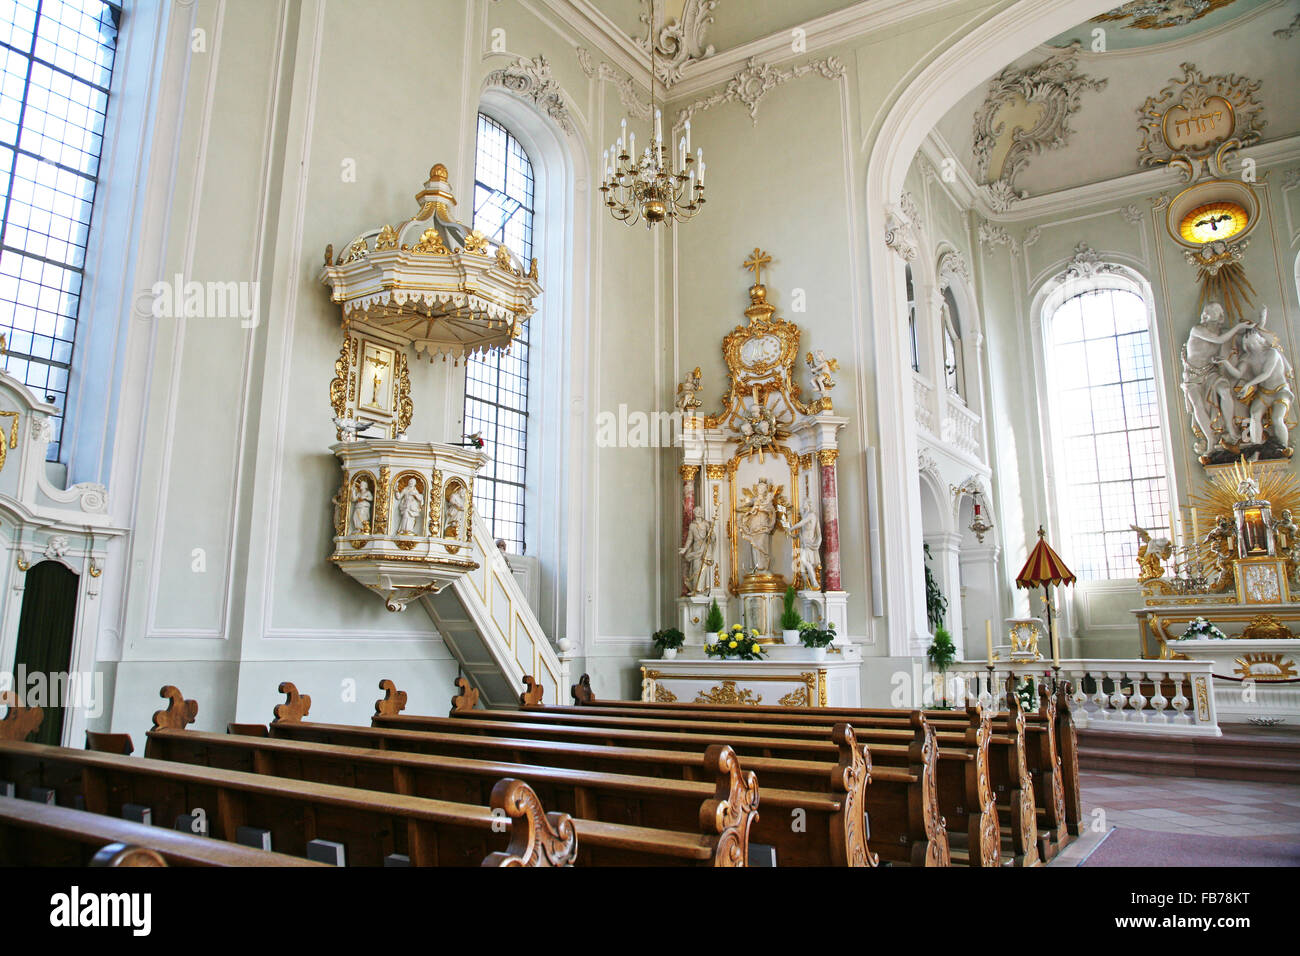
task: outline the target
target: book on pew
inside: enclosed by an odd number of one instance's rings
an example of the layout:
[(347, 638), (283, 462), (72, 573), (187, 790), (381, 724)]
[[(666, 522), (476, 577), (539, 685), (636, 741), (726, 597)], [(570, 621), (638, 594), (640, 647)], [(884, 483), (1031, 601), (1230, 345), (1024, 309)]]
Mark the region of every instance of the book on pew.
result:
[(37, 787), (31, 787), (28, 791), (27, 799), (35, 802), (56, 805), (56, 792), (53, 788)]
[(384, 859), (384, 867), (410, 867), (410, 859), (408, 855), (395, 853), (387, 855)]
[[(236, 833), (236, 842), (242, 845), (262, 850), (268, 851), (272, 850), (272, 834), (270, 830), (251, 826), (238, 826)], [(311, 855), (309, 843), (308, 850), (308, 857), (314, 859)], [(311, 841), (315, 843), (322, 843), (328, 841)], [(329, 859), (324, 859), (324, 862), (333, 862)]]
[(319, 862), (340, 866), (345, 866), (345, 852), (344, 845), (338, 842), (319, 839), (314, 839), (307, 843), (307, 858)]
[(152, 825), (152, 811), (150, 807), (144, 805), (131, 803), (127, 803), (123, 805), (121, 813), (122, 818), (128, 820), (146, 825)]

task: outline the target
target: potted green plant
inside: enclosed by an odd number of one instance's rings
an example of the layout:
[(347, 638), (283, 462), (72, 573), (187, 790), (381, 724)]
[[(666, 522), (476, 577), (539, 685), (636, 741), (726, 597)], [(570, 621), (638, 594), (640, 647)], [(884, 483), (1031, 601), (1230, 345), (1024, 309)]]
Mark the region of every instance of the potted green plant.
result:
[(655, 632), (652, 636), (652, 640), (661, 653), (663, 659), (670, 660), (675, 659), (678, 649), (684, 644), (684, 634), (679, 628), (669, 627)]
[(957, 650), (949, 633), (943, 626), (936, 628), (933, 640), (927, 651), (927, 656), (931, 664), (939, 675), (942, 689), (942, 707), (946, 709), (948, 705), (946, 697), (946, 682), (943, 677), (949, 667), (955, 660)]
[(796, 645), (800, 643), (800, 626), (803, 622), (801, 616), (796, 608), (797, 592), (792, 585), (787, 587), (784, 597), (784, 608), (780, 620), (784, 645)]
[(704, 632), (707, 634), (715, 634), (720, 631), (725, 627), (725, 620), (716, 599), (712, 600), (704, 622)]
[(1189, 623), (1183, 633), (1177, 640), (1207, 639), (1222, 640), (1227, 640), (1226, 634), (1214, 624), (1203, 617), (1198, 617)]
[(803, 622), (799, 628), (799, 638), (801, 643), (812, 651), (812, 660), (823, 660), (826, 655), (826, 648), (836, 639), (835, 625), (831, 621), (823, 628), (812, 622)]
[(760, 634), (756, 628), (746, 633), (742, 625), (736, 623), (730, 631), (720, 627), (715, 636), (716, 640), (712, 643), (706, 643), (705, 648), (706, 655), (724, 658), (736, 658), (744, 660), (758, 660), (764, 657), (765, 651), (759, 640)]

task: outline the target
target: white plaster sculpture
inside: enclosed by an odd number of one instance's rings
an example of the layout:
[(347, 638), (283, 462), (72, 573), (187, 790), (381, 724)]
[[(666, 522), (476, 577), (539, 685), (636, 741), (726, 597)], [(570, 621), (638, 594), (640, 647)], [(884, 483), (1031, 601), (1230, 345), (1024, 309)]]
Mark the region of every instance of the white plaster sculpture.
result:
[(750, 545), (753, 571), (764, 574), (770, 570), (772, 553), (772, 535), (778, 521), (778, 505), (775, 492), (767, 478), (760, 478), (752, 492), (744, 491), (739, 510), (739, 524), (741, 537)]
[(359, 434), (376, 424), (372, 421), (356, 418), (344, 418), (336, 417), (332, 420), (337, 429), (339, 440), (346, 442), (356, 441)]
[(800, 520), (789, 527), (790, 535), (795, 536), (798, 543), (793, 569), (796, 576), (802, 575), (806, 588), (815, 588), (819, 586), (818, 569), (822, 536), (814, 505), (810, 499), (805, 498), (801, 507)]
[(1208, 303), (1203, 310), (1199, 324), (1192, 328), (1182, 352), (1183, 373), (1182, 386), (1187, 405), (1205, 441), (1205, 447), (1199, 450), (1202, 457), (1211, 454), (1226, 442), (1234, 446), (1240, 443), (1241, 437), (1234, 418), (1235, 402), (1231, 382), (1220, 367), (1220, 362), (1230, 354), (1232, 341), (1238, 333), (1249, 327), (1248, 323), (1239, 323), (1226, 332), (1222, 331), (1225, 315), (1223, 307), (1217, 303)]
[(397, 510), (399, 518), (397, 534), (417, 534), (421, 524), (420, 520), (423, 503), (423, 495), (417, 486), (416, 479), (412, 477), (408, 479), (405, 485), (397, 496)]
[(466, 510), (466, 498), (465, 489), (458, 484), (449, 494), (446, 501), (444, 532), (454, 528), (457, 533), (461, 532)]
[(362, 478), (353, 494), (352, 521), (354, 534), (368, 534), (370, 530), (370, 521), (373, 496), (368, 479)]
[(693, 512), (693, 518), (688, 527), (685, 545), (678, 550), (682, 558), (682, 568), (684, 592), (689, 595), (694, 595), (708, 589), (700, 587), (702, 572), (708, 550), (711, 529), (703, 508), (696, 506)]
[(823, 350), (818, 350), (806, 354), (806, 362), (811, 374), (813, 388), (821, 398), (826, 398), (836, 385), (830, 374), (839, 370), (839, 362), (835, 359), (827, 359)]
[[(1239, 367), (1226, 357), (1217, 357), (1214, 364), (1235, 378), (1234, 395), (1249, 408), (1249, 442), (1261, 445), (1271, 437), (1277, 444), (1286, 447), (1290, 437), (1284, 417), (1295, 399), (1288, 380), (1290, 366), (1280, 348), (1270, 342), (1260, 329), (1266, 321), (1267, 309), (1261, 312), (1259, 326), (1252, 325), (1242, 336)], [(1263, 422), (1264, 413), (1269, 412), (1270, 420), (1267, 435)]]
[(702, 406), (698, 394), (701, 389), (701, 369), (697, 366), (693, 371), (686, 374), (682, 382), (678, 385), (675, 406), (682, 415), (688, 417), (692, 415), (693, 411)]

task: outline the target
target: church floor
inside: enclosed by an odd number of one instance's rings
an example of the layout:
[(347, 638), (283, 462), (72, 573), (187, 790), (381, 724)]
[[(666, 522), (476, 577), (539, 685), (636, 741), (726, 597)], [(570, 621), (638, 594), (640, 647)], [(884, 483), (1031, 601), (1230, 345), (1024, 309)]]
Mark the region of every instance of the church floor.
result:
[(1161, 865), (1211, 866), (1216, 865), (1300, 865), (1300, 786), (1274, 783), (1157, 776), (1083, 770), (1080, 775), (1084, 825), (1093, 835), (1083, 837), (1054, 863), (1070, 867), (1088, 859), (1088, 865), (1142, 866)]

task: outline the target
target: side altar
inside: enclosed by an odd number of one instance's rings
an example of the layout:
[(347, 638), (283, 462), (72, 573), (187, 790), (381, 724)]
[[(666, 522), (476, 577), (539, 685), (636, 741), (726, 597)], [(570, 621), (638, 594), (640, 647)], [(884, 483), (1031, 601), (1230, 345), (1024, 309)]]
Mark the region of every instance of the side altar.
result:
[[(671, 659), (640, 660), (643, 700), (798, 706), (859, 706), (861, 650), (847, 640), (847, 593), (841, 584), (837, 466), (839, 431), (849, 420), (834, 413), (831, 393), (839, 363), (819, 350), (802, 351), (800, 326), (779, 317), (761, 278), (772, 257), (756, 248), (743, 265), (754, 273), (745, 319), (721, 340), (729, 380), (718, 412), (703, 414), (701, 369), (690, 371), (677, 389), (676, 405), (681, 417), (681, 581), (677, 621), (686, 643)], [(760, 659), (709, 657), (706, 620), (715, 601), (728, 628), (740, 625), (760, 643)], [(784, 596), (792, 586), (799, 617), (823, 630), (834, 627), (835, 643), (818, 649), (784, 643), (781, 624)], [(812, 392), (806, 399), (798, 380), (806, 370)]]
[[(833, 623), (841, 636), (847, 631), (847, 593), (841, 587), (837, 477), (838, 432), (849, 420), (833, 413), (831, 393), (838, 364), (820, 351), (808, 351), (800, 363), (800, 327), (777, 316), (760, 278), (771, 257), (756, 248), (744, 265), (756, 274), (744, 313), (748, 322), (733, 329), (721, 342), (729, 380), (719, 413), (701, 415), (701, 370), (688, 373), (678, 389), (676, 404), (681, 416), (681, 592), (678, 618), (688, 647), (706, 644), (704, 624), (710, 604), (716, 600), (727, 621), (758, 630), (765, 642), (779, 643), (782, 599), (789, 584), (796, 588), (802, 619), (823, 625)], [(815, 395), (805, 402), (797, 377), (799, 364), (806, 366)]]

